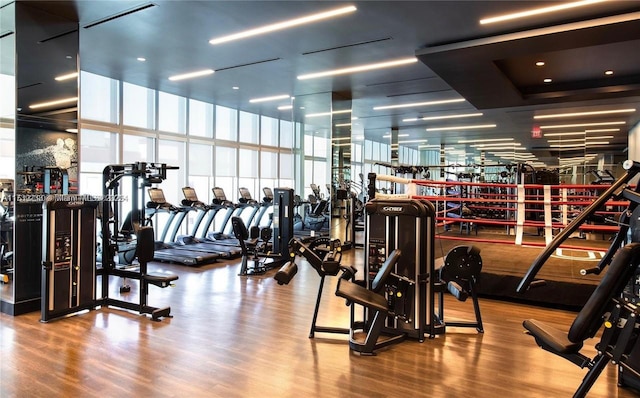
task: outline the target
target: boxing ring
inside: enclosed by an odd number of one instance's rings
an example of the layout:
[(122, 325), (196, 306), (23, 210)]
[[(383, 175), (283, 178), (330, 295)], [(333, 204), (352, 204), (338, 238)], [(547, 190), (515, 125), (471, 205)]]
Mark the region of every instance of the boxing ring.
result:
[[(556, 251), (539, 277), (545, 281), (545, 285), (522, 294), (515, 293), (515, 289), (519, 280), (543, 248), (570, 223), (573, 218), (599, 198), (601, 194), (611, 189), (611, 185), (561, 185), (485, 183), (410, 179), (388, 175), (376, 175), (372, 173), (369, 177), (369, 196), (384, 199), (402, 198), (423, 199), (432, 202), (437, 210), (436, 257), (443, 256), (453, 247), (469, 242), (481, 248), (484, 267), (478, 292), (484, 296), (531, 302), (542, 305), (579, 308), (593, 291), (602, 275), (590, 275), (588, 270), (596, 264), (610, 245), (609, 239), (619, 231), (618, 218), (628, 205), (628, 201), (614, 200), (605, 200), (589, 222), (582, 225)], [(397, 194), (386, 194), (375, 191), (377, 181), (390, 182)]]

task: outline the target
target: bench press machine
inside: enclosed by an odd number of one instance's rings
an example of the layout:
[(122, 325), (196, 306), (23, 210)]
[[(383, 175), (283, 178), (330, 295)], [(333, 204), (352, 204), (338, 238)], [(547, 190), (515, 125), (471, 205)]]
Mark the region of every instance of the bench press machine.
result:
[[(628, 160), (622, 165), (627, 172), (616, 181), (589, 206), (572, 221), (545, 249), (532, 264), (516, 290), (521, 293), (535, 285), (535, 278), (539, 270), (565, 239), (569, 237), (581, 224), (613, 197), (630, 201), (628, 209), (620, 216), (620, 228), (610, 247), (597, 266), (583, 272), (599, 274), (608, 265), (608, 270), (573, 322), (568, 333), (534, 319), (524, 320), (523, 326), (541, 348), (568, 360), (580, 367), (589, 369), (582, 382), (574, 394), (575, 398), (585, 397), (609, 361), (616, 363), (619, 369), (619, 385), (630, 385), (636, 388), (640, 388), (640, 307), (628, 298), (628, 289), (637, 290), (636, 282), (640, 261), (640, 205), (640, 184), (634, 189), (627, 187), (630, 180), (640, 173), (640, 163)], [(593, 358), (589, 358), (580, 352), (586, 339), (594, 337), (604, 324), (604, 330), (597, 346), (597, 355)]]

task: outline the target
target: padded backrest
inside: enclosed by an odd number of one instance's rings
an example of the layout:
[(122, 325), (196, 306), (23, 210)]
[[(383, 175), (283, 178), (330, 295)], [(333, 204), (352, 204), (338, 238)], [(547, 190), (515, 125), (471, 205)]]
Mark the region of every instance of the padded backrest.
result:
[(246, 225), (241, 217), (235, 216), (231, 218), (233, 232), (236, 239), (244, 241), (249, 239), (249, 234)]
[(154, 256), (155, 247), (154, 236), (154, 232), (153, 227), (149, 226), (144, 226), (139, 228), (136, 234), (137, 235), (136, 246), (136, 255), (140, 263), (145, 263), (153, 260)]
[(600, 327), (603, 321), (603, 316), (612, 299), (620, 296), (623, 290), (634, 274), (637, 267), (640, 263), (640, 243), (631, 243), (618, 250), (611, 263), (606, 273), (574, 321), (568, 333), (568, 339), (575, 343), (582, 342), (586, 339), (594, 336)]
[(381, 266), (373, 281), (371, 285), (371, 290), (375, 292), (379, 293), (384, 286), (386, 280), (391, 273), (393, 269), (401, 254), (401, 249), (397, 249), (392, 251), (385, 261)]
[(443, 265), (440, 270), (440, 279), (445, 282), (456, 281), (459, 283), (478, 279), (482, 269), (482, 259), (480, 256), (480, 249), (475, 246), (457, 246), (450, 250), (447, 254)]

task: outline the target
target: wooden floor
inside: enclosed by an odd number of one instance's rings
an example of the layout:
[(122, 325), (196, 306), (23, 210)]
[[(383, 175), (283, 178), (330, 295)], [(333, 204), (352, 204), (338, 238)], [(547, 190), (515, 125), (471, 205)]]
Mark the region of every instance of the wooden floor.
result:
[[(376, 357), (364, 357), (350, 352), (345, 335), (326, 335), (309, 340), (308, 335), (319, 277), (308, 265), (301, 264), (299, 273), (289, 286), (278, 286), (272, 277), (274, 271), (259, 277), (238, 277), (239, 263), (214, 264), (198, 268), (155, 263), (154, 269), (177, 273), (180, 277), (175, 288), (162, 289), (151, 287), (150, 304), (158, 306), (171, 305), (174, 317), (157, 322), (136, 314), (116, 309), (100, 309), (45, 324), (39, 322), (39, 312), (16, 317), (0, 314), (0, 397), (369, 397), (571, 397), (586, 371), (537, 347), (531, 337), (523, 334), (521, 323), (526, 318), (543, 319), (559, 327), (568, 327), (576, 314), (489, 300), (480, 300), (486, 333), (480, 335), (473, 329), (448, 329), (446, 334), (422, 343), (410, 340), (379, 351)], [(332, 295), (336, 284), (334, 280), (328, 283), (319, 321), (321, 325), (348, 326), (348, 310), (343, 301)], [(616, 367), (610, 364), (592, 389), (591, 397), (633, 397), (636, 393), (617, 387)], [(462, 319), (471, 317), (471, 303), (446, 302), (447, 319)], [(343, 262), (361, 264), (360, 254), (349, 254)], [(585, 344), (584, 352), (593, 355), (594, 340)]]

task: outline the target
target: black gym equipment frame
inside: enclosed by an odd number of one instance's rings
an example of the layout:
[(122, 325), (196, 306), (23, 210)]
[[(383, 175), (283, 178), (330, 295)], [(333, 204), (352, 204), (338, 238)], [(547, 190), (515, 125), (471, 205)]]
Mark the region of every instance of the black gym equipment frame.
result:
[[(294, 237), (293, 190), (289, 188), (275, 188), (274, 192), (273, 207), (274, 207), (273, 214), (271, 251), (259, 251), (258, 242), (247, 242), (249, 237), (245, 226), (244, 231), (240, 224), (242, 219), (233, 217), (236, 221), (233, 229), (237, 239), (243, 243), (242, 250), (242, 261), (239, 276), (248, 276), (261, 273), (281, 265), (289, 261), (289, 245)], [(253, 266), (249, 266), (248, 261), (253, 260)]]
[(98, 201), (87, 200), (84, 196), (62, 195), (64, 200), (58, 200), (51, 194), (43, 204), (42, 231), (44, 239), (42, 241), (41, 321), (46, 322), (69, 314), (96, 307), (96, 234)]
[[(158, 321), (164, 317), (170, 317), (170, 307), (160, 308), (152, 307), (147, 304), (148, 285), (151, 284), (163, 288), (171, 285), (178, 277), (174, 275), (152, 275), (147, 272), (147, 262), (153, 260), (154, 246), (153, 228), (145, 225), (145, 189), (154, 184), (159, 184), (167, 178), (167, 170), (178, 168), (161, 163), (137, 162), (130, 164), (107, 165), (103, 171), (103, 192), (102, 215), (108, 215), (111, 210), (111, 201), (117, 201), (121, 196), (120, 183), (123, 178), (131, 178), (131, 210), (130, 214), (132, 226), (137, 236), (136, 253), (139, 263), (139, 268), (122, 267), (113, 260), (117, 253), (118, 243), (118, 236), (112, 235), (109, 225), (109, 217), (103, 216), (101, 220), (102, 234), (102, 261), (97, 273), (101, 276), (101, 297), (96, 301), (103, 306), (112, 306), (136, 311), (142, 314), (150, 314), (154, 321)], [(110, 297), (109, 283), (112, 276), (139, 281), (139, 299), (137, 303), (118, 299)], [(113, 206), (114, 222), (117, 227), (119, 210), (117, 205)]]

